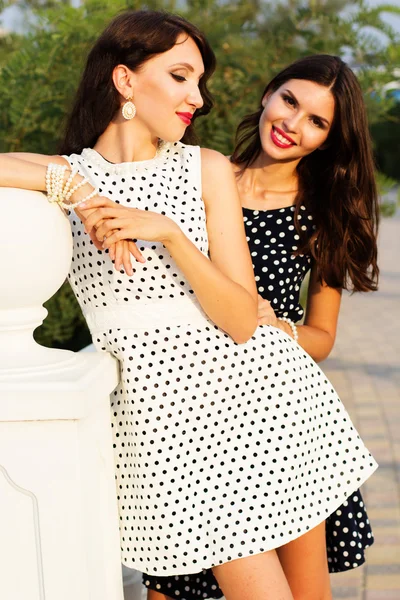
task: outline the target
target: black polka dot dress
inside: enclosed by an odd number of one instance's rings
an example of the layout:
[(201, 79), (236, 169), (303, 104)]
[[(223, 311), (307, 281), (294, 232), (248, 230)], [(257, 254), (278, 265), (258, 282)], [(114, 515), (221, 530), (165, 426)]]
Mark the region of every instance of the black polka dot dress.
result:
[[(332, 514), (378, 466), (365, 447), (337, 395), (320, 369), (292, 338), (273, 326), (259, 327), (248, 343), (238, 345), (206, 317), (185, 277), (161, 243), (137, 241), (147, 263), (134, 263), (134, 276), (116, 271), (107, 252), (97, 251), (77, 218), (70, 214), (75, 249), (69, 278), (91, 331), (97, 349), (113, 354), (120, 361), (121, 379), (111, 398), (111, 409), (123, 564), (151, 575), (170, 576), (192, 574), (215, 565), (275, 548), (300, 536)], [(148, 161), (111, 165), (91, 148), (67, 159), (97, 186), (101, 194), (129, 207), (156, 211), (174, 219), (203, 255), (208, 256), (206, 217), (201, 195), (200, 148), (177, 143), (163, 145), (156, 158)]]
[[(247, 239), (251, 255), (259, 294), (269, 300), (278, 316), (287, 316), (295, 322), (302, 318), (304, 312), (300, 302), (300, 287), (311, 266), (311, 258), (309, 254), (295, 255), (300, 238), (294, 225), (294, 206), (281, 209), (260, 211), (243, 208), (243, 214)], [(331, 573), (342, 572), (362, 565), (365, 561), (365, 551), (374, 541), (370, 524), (360, 491), (349, 496), (339, 508), (326, 518), (326, 538), (328, 567)], [(195, 600), (201, 598), (221, 598), (223, 594), (211, 570), (204, 570), (199, 573), (188, 575), (166, 577), (144, 575), (143, 582), (148, 588), (181, 600)], [(311, 234), (313, 230), (312, 216), (303, 205), (299, 214), (300, 225), (307, 234)]]

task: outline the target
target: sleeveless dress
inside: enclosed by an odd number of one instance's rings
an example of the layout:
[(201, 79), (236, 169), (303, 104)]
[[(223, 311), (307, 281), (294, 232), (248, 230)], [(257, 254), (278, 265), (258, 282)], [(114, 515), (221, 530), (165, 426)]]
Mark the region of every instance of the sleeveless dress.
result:
[[(289, 206), (285, 208), (260, 211), (246, 208), (242, 208), (247, 240), (252, 259), (258, 293), (270, 302), (279, 317), (287, 316), (296, 323), (303, 317), (304, 311), (300, 303), (300, 287), (311, 266), (311, 254), (294, 255), (299, 239), (294, 223), (294, 206)], [(362, 565), (365, 561), (365, 550), (373, 544), (374, 540), (368, 517), (360, 491), (356, 491), (331, 515), (326, 518), (326, 538), (328, 567), (331, 573), (342, 572)], [(200, 598), (221, 598), (223, 594), (211, 570), (205, 570), (200, 573), (170, 577), (143, 575), (143, 582), (146, 587), (164, 594), (173, 598), (178, 597), (182, 600), (196, 600)], [(310, 236), (314, 228), (312, 216), (305, 206), (302, 206), (299, 216), (303, 228)]]
[[(378, 467), (365, 447), (337, 395), (320, 369), (294, 340), (276, 327), (259, 327), (247, 343), (238, 345), (212, 322), (202, 310), (187, 280), (162, 243), (137, 241), (147, 263), (134, 263), (134, 276), (116, 271), (107, 252), (95, 249), (78, 218), (70, 214), (75, 246), (69, 280), (83, 311), (98, 350), (112, 353), (120, 362), (120, 382), (110, 398), (120, 524), (122, 563), (150, 575), (185, 575), (278, 547), (300, 536), (331, 515)], [(91, 148), (68, 158), (70, 164), (99, 188), (99, 193), (129, 207), (155, 211), (174, 219), (200, 252), (208, 257), (208, 247), (205, 210), (201, 195), (201, 167), (200, 148), (167, 142), (154, 160), (112, 165)]]

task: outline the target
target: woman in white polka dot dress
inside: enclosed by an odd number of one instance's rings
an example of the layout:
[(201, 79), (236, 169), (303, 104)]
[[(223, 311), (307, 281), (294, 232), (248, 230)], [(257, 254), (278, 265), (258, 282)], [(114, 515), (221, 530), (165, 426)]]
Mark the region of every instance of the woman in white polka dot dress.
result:
[[(241, 157), (241, 146), (234, 150), (232, 159), (241, 197), (246, 235), (252, 259), (259, 297), (259, 324), (276, 323), (277, 317), (288, 317), (297, 323), (303, 316), (304, 312), (299, 300), (301, 283), (313, 265), (305, 326), (298, 326), (299, 342), (316, 361), (322, 360), (330, 352), (334, 341), (340, 304), (339, 281), (335, 288), (318, 283), (316, 266), (318, 259), (305, 244), (316, 232), (308, 190), (317, 197), (324, 198), (327, 194), (316, 179), (314, 191), (309, 178), (304, 188), (305, 193), (300, 195), (298, 177), (293, 177), (293, 162), (285, 161), (285, 170), (282, 164), (287, 149), (271, 144), (269, 121), (291, 133), (295, 140), (303, 133), (302, 142), (317, 146), (322, 138), (316, 115), (326, 116), (325, 98), (317, 95), (316, 90), (323, 94), (324, 89), (315, 88), (315, 81), (321, 81), (322, 74), (328, 82), (336, 78), (338, 85), (344, 82), (339, 79), (347, 76), (352, 84), (347, 87), (349, 93), (358, 88), (354, 77), (340, 59), (325, 55), (316, 55), (296, 62), (281, 73), (266, 88), (262, 97), (280, 89), (280, 93), (268, 101), (251, 119), (254, 128), (259, 127), (261, 147), (260, 156), (256, 147), (251, 169), (241, 168), (247, 161)], [(357, 490), (326, 520), (325, 535), (329, 572), (339, 572), (360, 566), (365, 560), (364, 552), (373, 542), (373, 536), (361, 494)], [(143, 580), (155, 599), (159, 597), (155, 592), (183, 600), (194, 600), (198, 598), (219, 598), (223, 595), (211, 570), (200, 573), (176, 577), (144, 576)], [(321, 577), (321, 565), (315, 558), (315, 552), (320, 552), (321, 543), (315, 544), (316, 529), (313, 529), (306, 552), (299, 553), (292, 543), (279, 549), (278, 554), (285, 554), (286, 562), (294, 564), (290, 569), (289, 584), (299, 594), (308, 590), (311, 576), (313, 583)], [(365, 261), (355, 262), (353, 276), (362, 277)], [(374, 232), (369, 241), (370, 252), (376, 252), (376, 236)], [(355, 289), (363, 289), (361, 281), (355, 278), (352, 283)], [(332, 237), (340, 236), (332, 224), (330, 228)], [(308, 124), (311, 114), (318, 125)], [(246, 125), (246, 135), (251, 135), (253, 130)], [(308, 168), (312, 174), (316, 169), (312, 163)], [(286, 96), (282, 96), (282, 89), (287, 87)], [(331, 152), (337, 151), (333, 140)], [(368, 211), (373, 215), (373, 203)], [(301, 540), (305, 545), (307, 535)]]
[[(2, 157), (0, 184), (45, 190), (49, 161), (70, 166), (74, 189), (86, 177), (91, 181), (75, 190), (70, 199), (74, 204), (96, 188), (99, 195), (78, 208), (86, 227), (71, 213), (74, 249), (70, 280), (99, 350), (111, 352), (121, 363), (121, 380), (111, 400), (123, 564), (153, 575), (180, 575), (211, 567), (227, 600), (274, 599), (289, 600), (294, 597), (288, 582), (290, 567), (276, 548), (298, 543), (300, 554), (308, 544), (301, 541), (315, 531), (318, 542), (321, 525), (373, 472), (377, 465), (362, 443), (336, 393), (312, 359), (293, 339), (291, 325), (281, 320), (274, 326), (257, 327), (257, 296), (235, 181), (229, 161), (217, 153), (174, 141), (189, 141), (193, 115), (207, 112), (211, 106), (205, 82), (215, 66), (212, 53), (201, 33), (180, 18), (149, 11), (123, 13), (110, 24), (91, 51), (67, 130), (64, 148), (67, 158), (37, 156)], [(127, 257), (127, 249), (138, 258), (133, 268)]]

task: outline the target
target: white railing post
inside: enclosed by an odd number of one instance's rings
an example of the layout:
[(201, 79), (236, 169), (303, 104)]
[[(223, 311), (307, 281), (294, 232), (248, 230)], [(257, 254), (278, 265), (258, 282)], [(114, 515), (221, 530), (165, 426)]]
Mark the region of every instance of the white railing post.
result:
[(118, 365), (108, 354), (80, 353), (44, 348), (33, 340), (32, 333), (47, 314), (42, 304), (55, 293), (67, 275), (72, 253), (72, 240), (68, 219), (57, 206), (49, 204), (42, 193), (0, 187), (2, 230), (0, 237), (0, 588), (0, 598), (13, 600), (123, 600), (117, 512), (109, 407), (109, 395), (118, 382)]

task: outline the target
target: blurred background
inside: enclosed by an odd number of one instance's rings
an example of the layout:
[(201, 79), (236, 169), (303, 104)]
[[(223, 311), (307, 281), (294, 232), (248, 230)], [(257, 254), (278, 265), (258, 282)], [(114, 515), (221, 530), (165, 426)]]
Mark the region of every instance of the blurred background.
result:
[[(386, 216), (394, 215), (399, 204), (400, 154), (400, 1), (384, 4), (376, 0), (292, 0), (270, 2), (266, 0), (150, 0), (144, 4), (138, 1), (120, 0), (0, 0), (0, 152), (17, 151), (56, 153), (66, 115), (70, 106), (88, 50), (107, 22), (121, 10), (144, 8), (163, 9), (183, 15), (205, 32), (217, 56), (218, 66), (210, 86), (215, 98), (215, 108), (207, 118), (196, 122), (200, 144), (230, 154), (233, 148), (235, 128), (243, 116), (255, 109), (262, 91), (269, 79), (291, 61), (308, 54), (325, 53), (341, 55), (357, 73), (364, 91), (375, 152), (382, 213)], [(43, 325), (35, 332), (36, 339), (44, 345), (78, 350), (90, 343), (90, 336), (69, 286), (66, 282), (59, 292), (45, 304), (49, 314)], [(23, 240), (29, 253), (29, 246), (35, 240)]]

